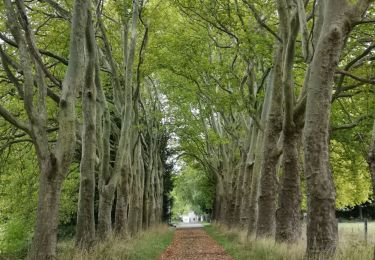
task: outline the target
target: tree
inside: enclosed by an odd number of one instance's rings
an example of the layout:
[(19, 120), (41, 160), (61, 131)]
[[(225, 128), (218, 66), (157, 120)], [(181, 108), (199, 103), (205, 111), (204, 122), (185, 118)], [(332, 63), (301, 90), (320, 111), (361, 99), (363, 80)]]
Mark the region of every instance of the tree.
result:
[(321, 20), (321, 27), (315, 53), (311, 63), (311, 67), (307, 89), (307, 94), (305, 124), (304, 132), (305, 156), (305, 172), (307, 183), (308, 205), (307, 246), (307, 254), (310, 256), (318, 255), (324, 252), (334, 253), (336, 247), (337, 235), (337, 225), (335, 217), (335, 190), (329, 163), (329, 116), (331, 103), (333, 78), (340, 55), (348, 35), (352, 29), (356, 21), (360, 20), (361, 16), (370, 4), (370, 1), (359, 1), (355, 3), (330, 1), (329, 3), (320, 3), (319, 9)]
[[(21, 68), (24, 78), (24, 82), (22, 88), (17, 81), (14, 82), (15, 86), (23, 90), (21, 94), (29, 121), (25, 123), (13, 117), (5, 108), (1, 107), (1, 115), (10, 123), (26, 132), (33, 139), (40, 169), (40, 181), (39, 196), (36, 225), (34, 233), (32, 249), (29, 255), (30, 259), (42, 259), (55, 258), (57, 233), (59, 201), (62, 182), (66, 175), (70, 165), (73, 150), (75, 143), (75, 93), (82, 81), (84, 53), (84, 33), (86, 24), (88, 1), (75, 1), (72, 23), (70, 50), (70, 62), (62, 86), (62, 92), (59, 105), (60, 109), (58, 141), (52, 149), (48, 145), (47, 127), (46, 123), (47, 117), (46, 105), (47, 87), (45, 80), (46, 71), (41, 61), (40, 53), (36, 47), (34, 33), (30, 27), (30, 23), (25, 11), (25, 7), (22, 1), (16, 1), (17, 11), (15, 11), (14, 6), (11, 2), (6, 0), (4, 4), (7, 14), (8, 27), (18, 47)], [(34, 106), (34, 81), (37, 87), (38, 106)], [(9, 74), (10, 78), (16, 78)]]

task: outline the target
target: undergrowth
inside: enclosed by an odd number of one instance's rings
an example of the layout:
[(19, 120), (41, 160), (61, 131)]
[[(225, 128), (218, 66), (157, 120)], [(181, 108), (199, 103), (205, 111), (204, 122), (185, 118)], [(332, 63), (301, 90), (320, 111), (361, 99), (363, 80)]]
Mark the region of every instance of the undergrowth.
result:
[(147, 260), (154, 259), (164, 251), (167, 246), (172, 242), (174, 231), (165, 225), (161, 225), (140, 233), (136, 238), (126, 239), (114, 236), (109, 238), (105, 241), (100, 242), (88, 252), (86, 252), (79, 250), (74, 247), (74, 241), (72, 240), (58, 243), (58, 259), (65, 260), (67, 259), (72, 260), (120, 260)]

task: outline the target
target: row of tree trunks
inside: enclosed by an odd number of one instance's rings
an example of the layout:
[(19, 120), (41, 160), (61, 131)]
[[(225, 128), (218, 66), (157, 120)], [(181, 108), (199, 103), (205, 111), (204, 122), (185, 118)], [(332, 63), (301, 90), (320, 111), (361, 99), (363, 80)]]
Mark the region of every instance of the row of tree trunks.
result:
[[(277, 241), (295, 243), (301, 235), (301, 150), (304, 149), (304, 171), (307, 188), (308, 221), (307, 226), (307, 256), (315, 258), (322, 254), (329, 255), (335, 252), (337, 240), (337, 222), (335, 216), (335, 189), (329, 163), (329, 127), (333, 80), (336, 68), (347, 37), (368, 7), (371, 1), (365, 0), (354, 3), (347, 1), (317, 1), (315, 13), (314, 36), (308, 40), (305, 9), (306, 1), (297, 1), (281, 0), (277, 2), (280, 22), (279, 31), (273, 62), (273, 66), (266, 90), (271, 90), (270, 99), (264, 98), (260, 127), (255, 123), (248, 128), (246, 152), (241, 148), (239, 161), (233, 159), (224, 146), (220, 148), (219, 157), (222, 163), (216, 166), (216, 190), (214, 210), (215, 219), (229, 226), (247, 228), (249, 236), (266, 237), (274, 237)], [(299, 98), (296, 103), (293, 76), (293, 68), (297, 37), (300, 30), (302, 37), (302, 48), (307, 67), (304, 84)], [(223, 136), (219, 124), (224, 124), (219, 117), (214, 117), (213, 130)], [(368, 161), (371, 169), (373, 164), (372, 150), (370, 150)], [(238, 194), (243, 194), (242, 200)]]

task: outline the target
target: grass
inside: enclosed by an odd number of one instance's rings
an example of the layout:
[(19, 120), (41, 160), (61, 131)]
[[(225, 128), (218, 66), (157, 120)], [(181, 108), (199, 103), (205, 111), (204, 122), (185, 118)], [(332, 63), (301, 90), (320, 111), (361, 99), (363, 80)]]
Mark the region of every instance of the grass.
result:
[(82, 252), (74, 247), (74, 241), (68, 241), (59, 243), (58, 248), (58, 259), (65, 260), (65, 259), (78, 260), (119, 260), (117, 259), (126, 260), (147, 260), (154, 259), (164, 251), (166, 247), (170, 244), (173, 238), (174, 231), (165, 225), (155, 227), (143, 232), (134, 238), (125, 240), (125, 239), (118, 237), (112, 237), (107, 240), (97, 244), (90, 252)]
[[(243, 231), (231, 229), (215, 224), (210, 226), (206, 226), (205, 229), (225, 250), (229, 254), (238, 260), (252, 259), (255, 260), (295, 260), (304, 259), (306, 239), (302, 237), (300, 241), (295, 245), (277, 244), (271, 239), (255, 240), (248, 241), (246, 238), (246, 233)], [(369, 237), (367, 245), (364, 240), (363, 227), (361, 231), (361, 224), (356, 223), (339, 223), (339, 244), (337, 252), (334, 259), (339, 260), (363, 260), (372, 259), (373, 255), (373, 246), (375, 237)], [(375, 223), (372, 223), (373, 227), (375, 230)], [(370, 225), (369, 227), (369, 234), (370, 232)], [(322, 259), (327, 259), (323, 257)]]

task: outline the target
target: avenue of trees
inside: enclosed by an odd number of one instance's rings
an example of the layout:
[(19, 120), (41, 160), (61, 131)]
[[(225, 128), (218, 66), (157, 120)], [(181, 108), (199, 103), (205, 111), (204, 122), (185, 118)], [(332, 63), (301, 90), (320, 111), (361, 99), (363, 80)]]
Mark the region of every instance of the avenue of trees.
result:
[[(55, 259), (58, 239), (67, 226), (73, 225), (76, 247), (87, 250), (113, 233), (128, 238), (167, 219), (171, 212), (171, 197), (175, 198), (176, 208), (181, 201), (195, 201), (196, 210), (211, 212), (213, 219), (227, 226), (247, 230), (249, 239), (270, 238), (278, 242), (295, 243), (300, 239), (302, 232), (302, 211), (307, 212), (307, 256), (334, 255), (338, 242), (336, 209), (358, 205), (370, 200), (375, 183), (375, 86), (374, 0), (125, 0), (121, 1), (83, 0), (62, 1), (58, 0), (2, 0), (0, 7), (0, 246), (10, 254), (25, 246), (29, 259)], [(172, 178), (173, 166), (177, 161), (183, 166), (179, 177)], [(170, 194), (173, 179), (178, 193), (185, 195), (177, 198)]]

